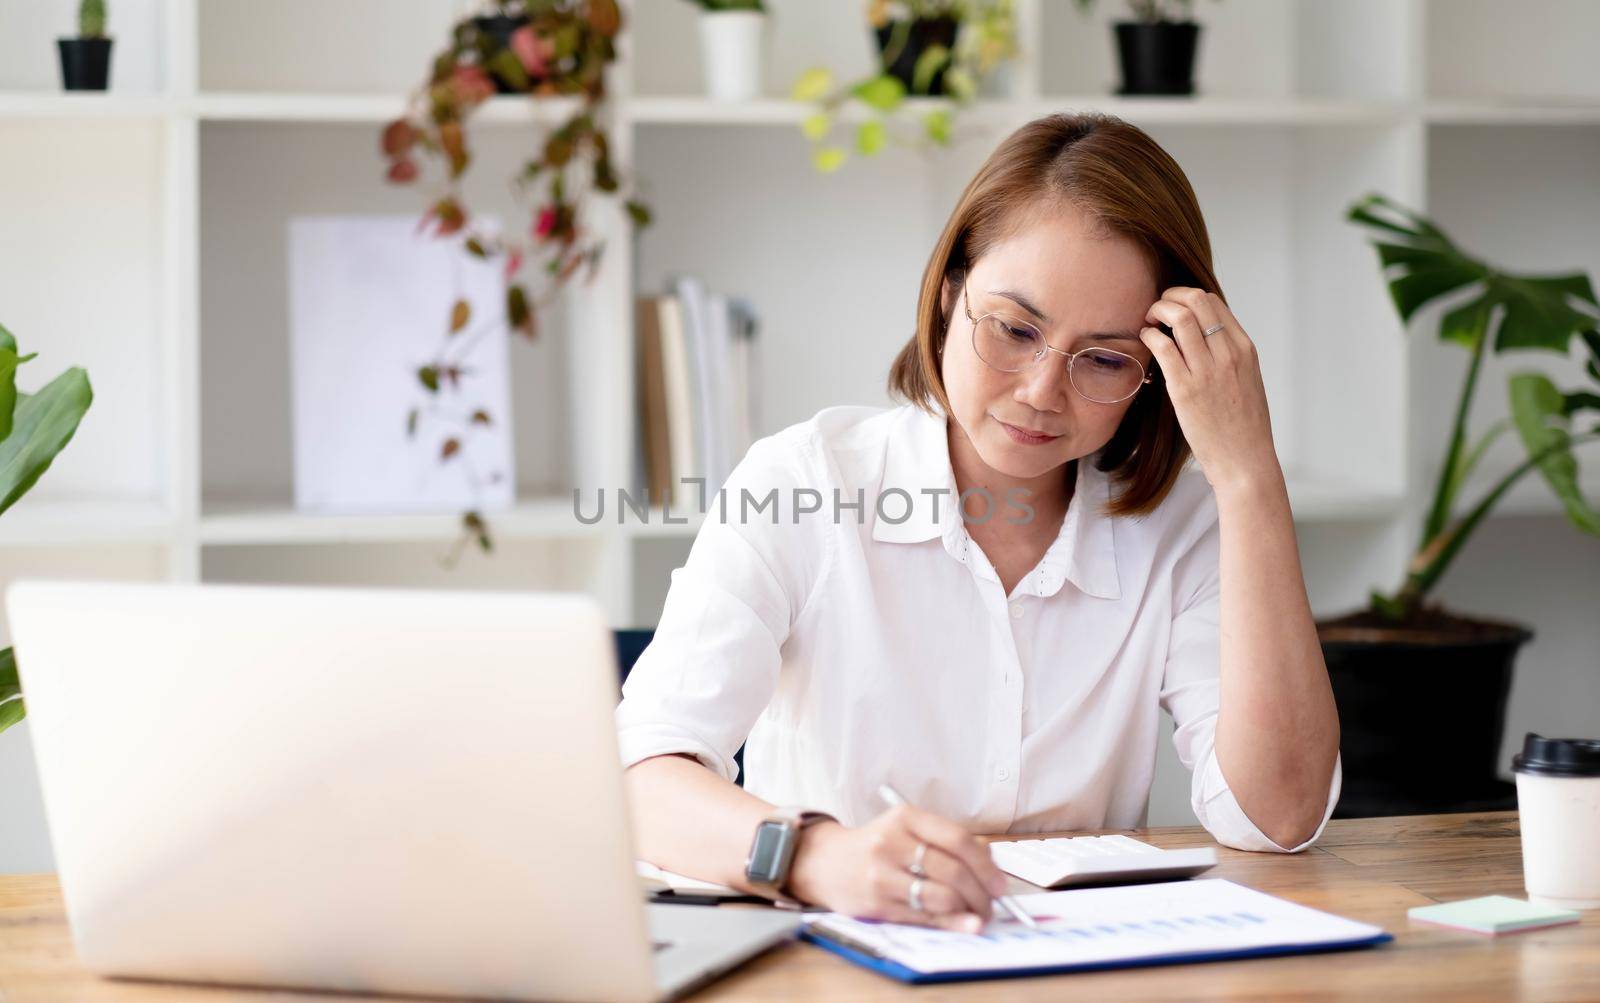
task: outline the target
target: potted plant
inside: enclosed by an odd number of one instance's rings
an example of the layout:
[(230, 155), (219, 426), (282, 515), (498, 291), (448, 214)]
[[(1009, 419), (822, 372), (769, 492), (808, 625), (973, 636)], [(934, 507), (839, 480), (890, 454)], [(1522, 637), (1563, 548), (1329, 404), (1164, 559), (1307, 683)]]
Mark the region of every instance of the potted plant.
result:
[(892, 138), (886, 125), (910, 96), (929, 99), (919, 107), (922, 139), (943, 146), (951, 141), (954, 108), (971, 103), (979, 88), (1016, 56), (1014, 0), (871, 0), (867, 16), (879, 43), (880, 67), (870, 75), (838, 85), (827, 67), (811, 67), (792, 85), (791, 98), (816, 106), (802, 122), (802, 132), (811, 143), (814, 168), (825, 173), (835, 171), (847, 161), (850, 151), (830, 139), (839, 112), (852, 101), (858, 101), (869, 110), (869, 117), (855, 127), (854, 152), (870, 157), (885, 147)]
[[(585, 226), (586, 194), (592, 190), (621, 199), (634, 227), (646, 227), (651, 219), (646, 204), (625, 194), (624, 180), (610, 159), (611, 144), (604, 117), (606, 67), (616, 59), (615, 39), (623, 24), (616, 0), (492, 0), (481, 13), (455, 23), (446, 48), (431, 60), (425, 81), (412, 96), (405, 114), (385, 126), (379, 139), (390, 183), (428, 187), (427, 207), (418, 227), (436, 237), (459, 242), (465, 254), (503, 262), (506, 289), (505, 314), (511, 328), (529, 341), (537, 335), (538, 313), (580, 269), (588, 282), (598, 270), (605, 244)], [(461, 187), (472, 160), (468, 127), (474, 113), (500, 91), (540, 98), (576, 98), (577, 104), (560, 126), (540, 132), (534, 151), (510, 178), (511, 193), (529, 212), (527, 226), (511, 225), (493, 233), (478, 229)], [(432, 395), (456, 379), (447, 348), (465, 327), (471, 308), (459, 297), (441, 332), (441, 353), (410, 376)], [(485, 552), (492, 547), (486, 522), (478, 512), (463, 513), (463, 540), (474, 540)], [(530, 292), (530, 264), (536, 261), (543, 292)], [(396, 419), (411, 435), (418, 420), (414, 412)], [(447, 446), (439, 462), (455, 462), (461, 451)], [(440, 176), (424, 176), (423, 165), (436, 164)], [(484, 412), (474, 423), (489, 424), (494, 418)]]
[(78, 13), (79, 37), (57, 39), (63, 83), (65, 90), (106, 90), (108, 86), (112, 45), (112, 39), (105, 36), (107, 13), (104, 0), (81, 0)]
[(765, 62), (767, 12), (761, 0), (688, 0), (700, 8), (699, 25), (701, 44), (701, 65), (707, 96), (714, 102), (735, 102), (751, 100), (760, 97), (763, 86), (763, 70)]
[(880, 64), (884, 72), (897, 79), (908, 92), (933, 96), (945, 94), (944, 79), (949, 63), (948, 54), (954, 50), (965, 6), (962, 0), (871, 0), (868, 15), (876, 40)]
[[(1461, 250), (1434, 222), (1379, 195), (1369, 195), (1349, 208), (1347, 219), (1369, 229), (1402, 323), (1428, 304), (1452, 298), (1440, 321), (1439, 338), (1470, 353), (1446, 451), (1414, 554), (1394, 592), (1372, 592), (1366, 609), (1317, 623), (1340, 714), (1344, 779), (1339, 814), (1346, 817), (1465, 810), (1514, 805), (1513, 788), (1496, 775), (1514, 655), (1533, 634), (1523, 625), (1452, 614), (1425, 600), (1469, 538), (1513, 484), (1536, 470), (1560, 500), (1571, 523), (1580, 530), (1600, 537), (1600, 512), (1581, 495), (1575, 446), (1600, 439), (1600, 380), (1600, 306), (1588, 276), (1580, 272), (1556, 275), (1514, 275)], [(1576, 347), (1587, 350), (1589, 386), (1562, 391), (1541, 371), (1519, 371), (1508, 378), (1510, 416), (1471, 436), (1468, 417), (1483, 360), (1487, 352), (1546, 351), (1566, 356)], [(1469, 478), (1493, 442), (1514, 429), (1522, 443), (1525, 459), (1465, 503)]]
[[(0, 325), (0, 514), (9, 508), (36, 483), (71, 438), (93, 398), (86, 373), (80, 368), (69, 368), (32, 395), (17, 392), (15, 380), (16, 368), (34, 358), (33, 354), (21, 356), (11, 333)], [(0, 649), (0, 732), (21, 720), (25, 713), (13, 649)]]
[[(1114, 23), (1114, 29), (1123, 82), (1117, 93), (1121, 95), (1192, 95), (1200, 25), (1191, 19), (1193, 0), (1126, 0), (1135, 20)], [(1081, 13), (1087, 14), (1096, 0), (1076, 0)]]

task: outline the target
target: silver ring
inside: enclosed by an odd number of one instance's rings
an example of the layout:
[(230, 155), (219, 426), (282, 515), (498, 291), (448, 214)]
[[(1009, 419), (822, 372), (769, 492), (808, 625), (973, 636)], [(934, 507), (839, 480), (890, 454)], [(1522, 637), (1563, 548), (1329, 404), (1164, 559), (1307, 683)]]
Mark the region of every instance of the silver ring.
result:
[(1203, 330), (1203, 334), (1208, 337), (1213, 334), (1221, 330), (1226, 326), (1222, 323), (1219, 323)]
[(910, 885), (908, 895), (908, 904), (912, 910), (920, 913), (924, 911), (924, 907), (921, 898), (921, 893), (924, 882), (922, 878), (918, 877), (913, 879)]
[(927, 849), (927, 844), (919, 842), (915, 851), (913, 861), (908, 868), (909, 873), (919, 878), (925, 877), (927, 873), (923, 865), (924, 860)]

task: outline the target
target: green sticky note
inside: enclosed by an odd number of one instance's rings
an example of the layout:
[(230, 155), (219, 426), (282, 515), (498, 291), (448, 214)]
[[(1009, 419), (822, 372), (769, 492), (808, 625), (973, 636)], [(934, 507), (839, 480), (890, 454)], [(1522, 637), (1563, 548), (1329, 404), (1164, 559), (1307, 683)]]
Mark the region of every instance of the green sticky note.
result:
[(1497, 895), (1434, 905), (1413, 907), (1407, 911), (1412, 920), (1492, 935), (1576, 922), (1581, 918), (1579, 912), (1535, 905), (1525, 901), (1504, 896)]

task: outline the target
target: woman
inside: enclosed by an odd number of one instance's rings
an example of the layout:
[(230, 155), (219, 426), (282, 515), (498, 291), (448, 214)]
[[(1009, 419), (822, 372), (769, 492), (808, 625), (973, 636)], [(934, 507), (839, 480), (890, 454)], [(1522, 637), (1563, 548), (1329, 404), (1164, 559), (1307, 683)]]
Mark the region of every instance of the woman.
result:
[[(1134, 826), (1143, 822), (1163, 708), (1174, 717), (1176, 752), (1193, 773), (1192, 807), (1218, 842), (1243, 849), (1295, 852), (1315, 840), (1338, 798), (1338, 717), (1303, 586), (1284, 476), (1276, 459), (1255, 347), (1216, 289), (1206, 225), (1181, 168), (1143, 132), (1111, 116), (1052, 115), (1025, 125), (999, 145), (963, 193), (924, 271), (915, 334), (891, 367), (890, 389), (910, 403), (896, 408), (835, 407), (756, 443), (721, 490), (683, 568), (676, 570), (656, 636), (630, 675), (617, 716), (641, 855), (666, 869), (860, 916), (970, 930), (981, 926), (1004, 882), (976, 835)], [(887, 810), (877, 792), (886, 782), (912, 804)], [(736, 787), (733, 755), (743, 741), (748, 781)], [(781, 845), (798, 846), (786, 868)]]

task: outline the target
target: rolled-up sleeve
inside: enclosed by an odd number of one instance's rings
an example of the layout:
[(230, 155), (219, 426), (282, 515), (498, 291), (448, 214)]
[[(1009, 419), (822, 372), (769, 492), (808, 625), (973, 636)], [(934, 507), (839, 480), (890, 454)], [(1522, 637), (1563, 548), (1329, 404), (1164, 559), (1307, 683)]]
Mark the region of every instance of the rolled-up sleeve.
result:
[(1310, 838), (1291, 848), (1283, 847), (1263, 833), (1243, 811), (1224, 776), (1213, 745), (1220, 698), (1220, 538), (1213, 502), (1210, 506), (1210, 523), (1174, 567), (1174, 614), (1160, 698), (1161, 706), (1172, 716), (1175, 726), (1173, 742), (1180, 761), (1192, 771), (1191, 805), (1200, 823), (1223, 845), (1242, 850), (1292, 853), (1304, 850), (1319, 838), (1339, 798), (1343, 764), (1336, 755), (1327, 801), (1320, 824)]
[(826, 567), (828, 538), (815, 518), (795, 514), (796, 489), (813, 488), (815, 447), (802, 437), (781, 432), (755, 443), (708, 504), (708, 511), (684, 565), (674, 570), (664, 608), (653, 638), (628, 676), (616, 717), (623, 767), (660, 754), (687, 753), (730, 782), (738, 778), (734, 756), (776, 690), (784, 641)]

